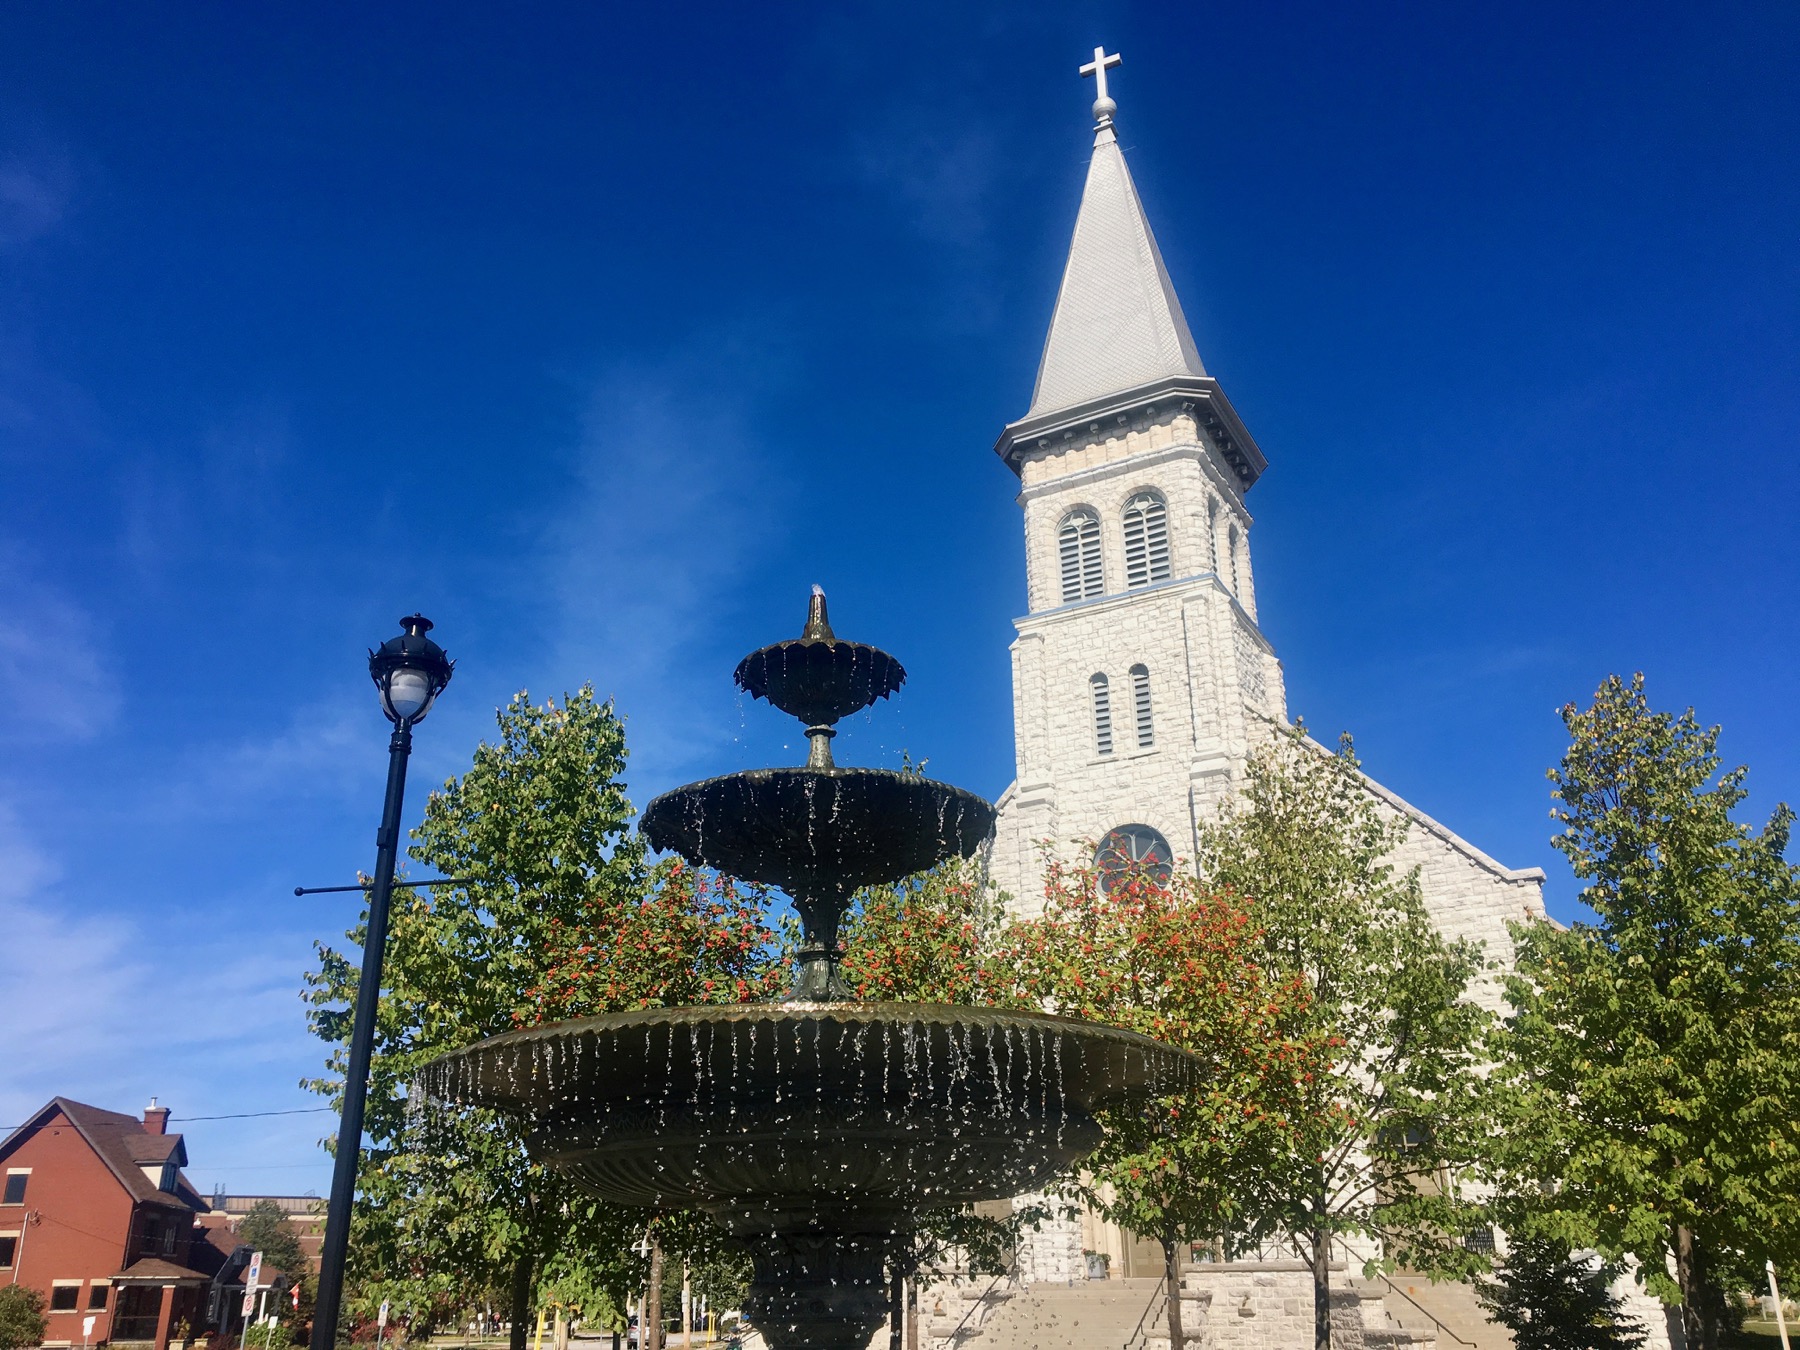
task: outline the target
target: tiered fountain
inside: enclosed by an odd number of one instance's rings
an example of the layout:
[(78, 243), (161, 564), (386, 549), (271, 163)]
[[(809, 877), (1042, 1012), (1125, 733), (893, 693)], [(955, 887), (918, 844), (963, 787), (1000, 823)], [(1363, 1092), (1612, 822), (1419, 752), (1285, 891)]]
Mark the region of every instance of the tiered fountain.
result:
[(835, 638), (816, 587), (802, 637), (754, 652), (736, 668), (737, 684), (805, 722), (811, 750), (805, 767), (737, 773), (675, 789), (649, 804), (641, 828), (653, 846), (736, 877), (780, 887), (792, 898), (804, 928), (796, 981), (784, 1001), (614, 1013), (500, 1035), (436, 1061), (426, 1072), (426, 1090), (441, 1100), (492, 1107), (527, 1121), (532, 1154), (604, 1200), (653, 1210), (702, 1209), (749, 1247), (755, 1275), (746, 1311), (774, 1350), (862, 1350), (885, 1315), (884, 1261), (909, 1232), (919, 1211), (1005, 1197), (1039, 1187), (1083, 1157), (1100, 1138), (1095, 1112), (1154, 1094), (1190, 1072), (1186, 1055), (1133, 1033), (1049, 1015), (938, 1005), (857, 1002), (840, 973), (839, 924), (857, 888), (894, 882), (950, 858), (972, 856), (992, 831), (994, 808), (973, 794), (908, 773), (835, 766), (831, 750), (835, 722), (899, 690), (906, 673), (889, 654)]

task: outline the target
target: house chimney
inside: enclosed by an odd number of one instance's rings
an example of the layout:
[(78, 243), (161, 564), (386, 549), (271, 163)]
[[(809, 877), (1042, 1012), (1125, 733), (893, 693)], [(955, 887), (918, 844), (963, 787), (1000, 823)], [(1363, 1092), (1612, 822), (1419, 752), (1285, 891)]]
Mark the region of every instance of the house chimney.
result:
[(154, 1096), (143, 1115), (143, 1126), (146, 1132), (155, 1135), (162, 1135), (166, 1133), (166, 1125), (170, 1112), (169, 1108), (159, 1106)]

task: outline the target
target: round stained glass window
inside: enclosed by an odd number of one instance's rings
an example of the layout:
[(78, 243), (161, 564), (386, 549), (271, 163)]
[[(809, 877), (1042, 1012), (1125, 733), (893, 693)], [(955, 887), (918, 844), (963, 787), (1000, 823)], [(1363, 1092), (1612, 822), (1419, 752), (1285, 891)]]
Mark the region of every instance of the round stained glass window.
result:
[(1145, 875), (1159, 885), (1166, 884), (1172, 874), (1173, 854), (1168, 842), (1158, 831), (1142, 824), (1130, 824), (1115, 828), (1104, 837), (1096, 850), (1095, 863), (1103, 892), (1110, 895), (1125, 878), (1133, 875)]

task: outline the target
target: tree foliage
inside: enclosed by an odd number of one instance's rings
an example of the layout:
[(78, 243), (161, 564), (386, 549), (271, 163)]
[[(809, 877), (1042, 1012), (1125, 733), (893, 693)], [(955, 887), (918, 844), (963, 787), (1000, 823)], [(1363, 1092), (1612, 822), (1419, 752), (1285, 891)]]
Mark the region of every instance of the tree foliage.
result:
[(1746, 794), (1743, 767), (1720, 773), (1717, 728), (1702, 729), (1691, 710), (1677, 716), (1650, 709), (1641, 676), (1605, 680), (1589, 708), (1564, 707), (1571, 746), (1551, 778), (1562, 832), (1553, 842), (1569, 861), (1598, 923), (1518, 926), (1518, 974), (1508, 982), (1506, 1105), (1498, 1178), (1511, 1201), (1509, 1225), (1639, 1262), (1653, 1291), (1681, 1304), (1689, 1346), (1713, 1350), (1727, 1313), (1726, 1290), (1758, 1282), (1764, 1260), (1800, 1261), (1800, 887), (1784, 856), (1793, 814), (1781, 805), (1756, 833), (1733, 818)]
[[(600, 1293), (621, 1308), (644, 1279), (642, 1259), (632, 1251), (647, 1217), (598, 1203), (527, 1157), (519, 1124), (487, 1110), (421, 1109), (410, 1088), (419, 1069), (438, 1055), (515, 1027), (563, 1016), (735, 996), (738, 980), (759, 981), (757, 899), (715, 890), (678, 867), (646, 868), (642, 843), (627, 827), (633, 811), (620, 778), (626, 757), (623, 727), (611, 707), (585, 688), (562, 702), (535, 706), (522, 693), (498, 714), (498, 740), (479, 746), (469, 771), (431, 795), (409, 856), (446, 875), (481, 879), (430, 893), (395, 892), (371, 1075), (365, 1149), (353, 1226), (352, 1271), (368, 1308), (386, 1296), (420, 1322), (445, 1317), (481, 1297), (513, 1308), (515, 1346), (522, 1341), (537, 1279)], [(321, 945), (319, 969), (307, 977), (314, 1030), (334, 1048), (325, 1077), (309, 1085), (338, 1097), (355, 996), (356, 968), (346, 955)]]
[[(1046, 876), (1043, 915), (1014, 926), (1004, 959), (1034, 999), (1063, 1013), (1133, 1030), (1186, 1051), (1200, 1061), (1192, 1086), (1177, 1094), (1103, 1115), (1104, 1141), (1086, 1161), (1076, 1192), (1109, 1221), (1160, 1242), (1171, 1291), (1180, 1288), (1180, 1257), (1189, 1242), (1245, 1233), (1262, 1222), (1257, 1203), (1263, 1180), (1296, 1147), (1295, 1128), (1308, 1085), (1330, 1060), (1324, 1046), (1304, 1040), (1309, 992), (1298, 974), (1272, 974), (1265, 959), (1264, 939), (1239, 897), (1206, 889), (1184, 868), (1163, 879), (1141, 869), (1110, 878), (1104, 889), (1094, 868), (1050, 864)], [(1170, 1344), (1182, 1345), (1181, 1300), (1168, 1301)]]
[(271, 1199), (259, 1199), (236, 1225), (236, 1236), (238, 1241), (263, 1254), (265, 1268), (281, 1272), (296, 1280), (307, 1273), (308, 1265), (296, 1230), (281, 1207)]
[(0, 1350), (20, 1350), (41, 1345), (47, 1328), (44, 1296), (40, 1291), (24, 1285), (10, 1284), (0, 1288)]
[(1483, 1154), (1481, 1074), (1489, 1016), (1467, 997), (1485, 963), (1477, 945), (1443, 940), (1425, 913), (1417, 871), (1398, 871), (1391, 860), (1406, 838), (1407, 821), (1376, 800), (1346, 735), (1334, 755), (1296, 730), (1278, 732), (1249, 758), (1242, 793), (1200, 832), (1199, 869), (1209, 885), (1244, 897), (1273, 977), (1303, 980), (1309, 996), (1284, 1026), (1286, 1036), (1327, 1056), (1303, 1083), (1289, 1150), (1258, 1196), (1267, 1224), (1293, 1238), (1314, 1266), (1315, 1343), (1330, 1344), (1329, 1263), (1333, 1244), (1350, 1237), (1379, 1243), (1378, 1265), (1416, 1267), (1441, 1275), (1465, 1275), (1482, 1264), (1459, 1240), (1481, 1217), (1460, 1188), (1459, 1173)]
[(1495, 1279), (1478, 1281), (1475, 1295), (1495, 1321), (1511, 1330), (1515, 1350), (1638, 1350), (1647, 1337), (1641, 1324), (1623, 1313), (1623, 1299), (1611, 1290), (1620, 1270), (1587, 1254), (1577, 1254), (1556, 1239), (1521, 1236), (1514, 1241)]

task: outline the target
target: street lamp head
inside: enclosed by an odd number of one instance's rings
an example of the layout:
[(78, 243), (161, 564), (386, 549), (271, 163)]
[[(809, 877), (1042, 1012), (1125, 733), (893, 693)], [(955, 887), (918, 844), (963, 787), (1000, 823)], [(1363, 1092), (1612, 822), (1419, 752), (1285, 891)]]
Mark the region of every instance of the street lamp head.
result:
[(422, 615), (414, 614), (400, 620), (403, 632), (370, 653), (370, 674), (380, 694), (381, 706), (387, 718), (398, 725), (409, 726), (422, 720), (451, 677), (454, 665), (440, 646), (426, 636), (434, 625)]

